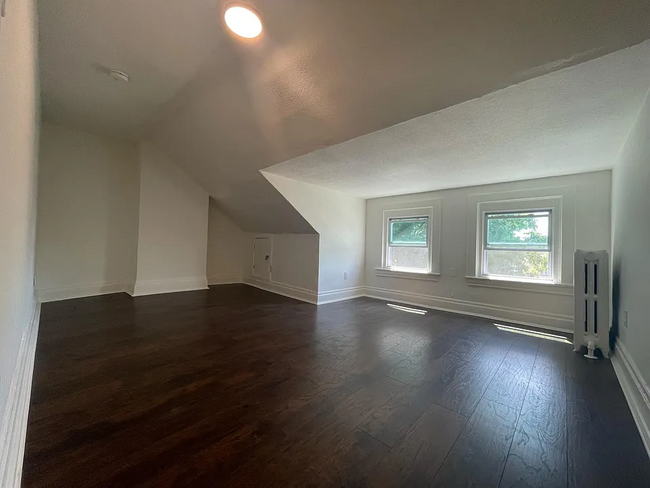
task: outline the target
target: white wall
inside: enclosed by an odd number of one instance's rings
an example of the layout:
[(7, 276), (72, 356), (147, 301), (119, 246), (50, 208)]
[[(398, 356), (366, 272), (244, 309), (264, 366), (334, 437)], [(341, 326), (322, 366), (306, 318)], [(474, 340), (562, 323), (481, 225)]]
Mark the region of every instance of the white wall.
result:
[(48, 301), (124, 291), (137, 295), (205, 288), (208, 222), (208, 194), (172, 162), (147, 143), (140, 144), (88, 134), (62, 127), (45, 124), (41, 139), (39, 190), (39, 220), (37, 242), (37, 289), (41, 298)]
[[(362, 286), (364, 282), (365, 223), (366, 213), (364, 200), (336, 191), (269, 173), (263, 172), (264, 176), (269, 180), (315, 229), (320, 235), (319, 275), (318, 290), (321, 301), (352, 296), (357, 288)], [(347, 294), (344, 290), (350, 290)]]
[(137, 268), (137, 277), (134, 289), (134, 295), (139, 295), (207, 288), (206, 272), (207, 256), (209, 198), (207, 192), (174, 163), (148, 143), (141, 143), (140, 148), (140, 199)]
[(243, 268), (245, 248), (248, 244), (244, 232), (223, 213), (215, 200), (210, 199), (209, 210), (207, 265), (207, 277), (209, 285), (232, 283), (241, 283), (243, 279)]
[[(2, 423), (0, 430), (0, 486), (14, 486), (12, 477), (19, 471), (22, 458), (22, 448), (12, 443), (23, 437), (25, 422), (19, 425), (15, 417), (18, 391), (11, 388), (13, 378), (15, 388), (25, 387), (27, 393), (25, 401), (29, 401), (29, 385), (16, 383), (29, 381), (30, 375), (22, 376), (18, 364), (21, 342), (25, 341), (29, 326), (38, 320), (33, 287), (35, 244), (38, 119), (38, 97), (35, 6), (31, 0), (14, 0), (7, 5), (6, 16), (0, 20), (0, 416)], [(13, 470), (9, 468), (7, 454), (14, 458)], [(23, 405), (25, 417), (27, 405)]]
[[(317, 303), (319, 284), (319, 236), (315, 234), (263, 234), (245, 233), (243, 271), (245, 283), (277, 293), (313, 303)], [(272, 244), (271, 260), (272, 270), (270, 283), (253, 277), (252, 269), (253, 261), (253, 245), (255, 236), (271, 238)]]
[[(647, 96), (637, 121), (630, 134), (613, 173), (612, 196), (613, 242), (613, 276), (614, 326), (619, 333), (617, 348), (622, 344), (647, 389), (650, 381), (650, 101)], [(625, 322), (625, 311), (628, 315), (627, 326)]]
[(47, 301), (123, 291), (127, 283), (134, 281), (136, 262), (139, 190), (139, 167), (137, 146), (133, 143), (86, 133), (45, 123), (41, 129), (40, 147), (38, 223), (36, 253), (36, 285), (40, 299)]
[[(468, 262), (468, 254), (473, 246), (468, 246), (468, 220), (476, 208), (470, 208), (470, 200), (475, 201), (476, 195), (495, 194), (495, 198), (508, 199), (510, 195), (533, 193), (540, 189), (548, 189), (548, 194), (565, 193), (564, 206), (575, 209), (568, 216), (572, 221), (564, 222), (568, 231), (564, 239), (574, 247), (586, 249), (610, 249), (610, 194), (611, 172), (606, 171), (578, 175), (456, 189), (367, 200), (366, 262), (365, 277), (367, 293), (374, 296), (438, 308), (557, 328), (572, 329), (573, 303), (571, 286), (547, 288), (552, 293), (539, 293), (539, 285), (533, 290), (506, 289), (471, 285), (465, 278)], [(441, 275), (438, 282), (377, 276), (374, 268), (381, 267), (383, 210), (412, 202), (415, 207), (436, 199), (441, 199), (442, 211), (441, 234)], [(562, 274), (572, 286), (572, 275)], [(563, 265), (571, 269), (572, 261)], [(511, 285), (506, 288), (519, 288)]]

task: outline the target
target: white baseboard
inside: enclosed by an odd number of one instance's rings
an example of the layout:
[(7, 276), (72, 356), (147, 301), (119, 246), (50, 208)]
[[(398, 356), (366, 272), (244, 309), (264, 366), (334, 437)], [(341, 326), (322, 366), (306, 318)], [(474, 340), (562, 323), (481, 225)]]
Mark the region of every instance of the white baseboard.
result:
[(189, 278), (137, 281), (131, 294), (133, 296), (139, 296), (187, 291), (202, 290), (208, 288), (207, 278), (203, 277), (189, 277)]
[(614, 353), (611, 357), (612, 364), (644, 444), (649, 456), (650, 456), (650, 388), (639, 371), (632, 357), (627, 350), (624, 344), (619, 340), (616, 344)]
[(363, 286), (359, 286), (357, 287), (353, 287), (342, 289), (320, 292), (318, 293), (318, 297), (317, 301), (318, 305), (320, 305), (342, 301), (364, 296), (365, 291)]
[(253, 277), (245, 277), (243, 283), (274, 293), (310, 303), (320, 305), (366, 296), (372, 298), (391, 301), (455, 313), (535, 327), (554, 331), (567, 332), (573, 332), (573, 317), (571, 316), (542, 312), (521, 309), (426, 295), (422, 295), (374, 287), (354, 287), (317, 293), (313, 291), (289, 285), (261, 280)]
[(35, 291), (40, 302), (50, 302), (78, 298), (116, 293), (126, 291), (126, 283), (109, 282), (107, 283), (100, 283), (68, 287), (42, 288)]
[(40, 316), (40, 302), (36, 302), (34, 308), (31, 319), (23, 334), (18, 354), (16, 367), (11, 382), (9, 392), (0, 430), (0, 486), (4, 488), (20, 488), (28, 417), (36, 346)]
[[(195, 278), (188, 278), (165, 280), (156, 280), (140, 281), (136, 283), (101, 283), (71, 287), (49, 288), (37, 289), (36, 294), (41, 303), (110, 294), (125, 292), (132, 296), (138, 296), (207, 289), (208, 285), (207, 279), (202, 277)], [(226, 279), (210, 284), (241, 283), (241, 279), (234, 276), (228, 275)], [(232, 278), (235, 281), (226, 281)]]
[(219, 274), (207, 278), (208, 284), (210, 286), (214, 285), (227, 284), (238, 284), (243, 283), (243, 279), (242, 275), (234, 274)]
[(314, 304), (318, 304), (318, 293), (304, 288), (275, 282), (271, 282), (248, 276), (243, 279), (244, 283), (251, 286), (267, 291), (292, 298), (309, 303)]
[(387, 289), (366, 286), (364, 295), (368, 297), (386, 300), (438, 310), (484, 318), (492, 320), (502, 321), (529, 326), (564, 332), (573, 332), (573, 316), (562, 315), (487, 304), (456, 299), (411, 293)]

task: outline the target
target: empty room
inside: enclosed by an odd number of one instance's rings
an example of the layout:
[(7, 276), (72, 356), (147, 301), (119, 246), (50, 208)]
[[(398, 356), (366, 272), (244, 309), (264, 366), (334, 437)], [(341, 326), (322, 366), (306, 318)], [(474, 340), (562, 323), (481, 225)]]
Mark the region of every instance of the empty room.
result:
[(648, 0), (501, 1), (309, 0), (0, 0), (0, 488), (155, 487), (646, 487), (650, 479), (650, 6)]

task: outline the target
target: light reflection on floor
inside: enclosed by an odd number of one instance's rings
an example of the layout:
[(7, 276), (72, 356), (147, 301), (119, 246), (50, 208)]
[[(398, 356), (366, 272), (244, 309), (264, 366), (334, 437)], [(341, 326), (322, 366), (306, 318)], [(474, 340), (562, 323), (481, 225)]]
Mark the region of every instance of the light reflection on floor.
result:
[(548, 340), (560, 342), (568, 344), (573, 344), (565, 336), (553, 334), (516, 327), (495, 323), (493, 324), (500, 330), (529, 336)]
[(425, 310), (407, 307), (400, 305), (388, 303), (387, 304), (389, 307), (397, 310), (421, 315), (424, 315), (428, 312)]

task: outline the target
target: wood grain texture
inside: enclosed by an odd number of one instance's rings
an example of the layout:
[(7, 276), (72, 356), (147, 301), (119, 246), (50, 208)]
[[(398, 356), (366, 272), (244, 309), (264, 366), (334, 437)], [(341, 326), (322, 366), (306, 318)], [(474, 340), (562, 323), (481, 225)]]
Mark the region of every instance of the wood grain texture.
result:
[[(42, 311), (31, 399), (23, 481), (25, 487), (294, 487), (367, 486), (495, 486), (502, 477), (505, 484), (539, 485), (539, 480), (559, 480), (563, 468), (571, 486), (603, 486), (642, 486), (650, 477), (650, 465), (609, 361), (590, 362), (566, 348), (500, 331), (490, 322), (431, 310), (420, 316), (394, 310), (381, 301), (364, 298), (317, 307), (239, 284), (202, 291), (134, 298), (121, 294), (44, 304)], [(561, 438), (562, 402), (566, 397), (566, 439)], [(546, 385), (559, 378), (567, 392)], [(503, 381), (507, 374), (518, 377), (518, 381)], [(563, 443), (569, 459), (562, 460)]]
[(539, 346), (537, 353), (532, 375), (536, 382), (543, 385), (563, 390), (566, 389), (565, 381), (566, 373), (566, 350), (572, 346), (552, 341), (543, 341)]
[(428, 384), (413, 386), (409, 386), (394, 396), (382, 406), (371, 416), (359, 425), (360, 429), (366, 432), (386, 445), (392, 447), (405, 435), (418, 420), (426, 409), (431, 405), (436, 397), (436, 391)]
[(505, 358), (502, 367), (504, 371), (514, 375), (526, 378), (530, 377), (542, 339), (523, 336), (513, 340), (513, 344)]
[(532, 381), (529, 385), (524, 404), (518, 422), (515, 437), (510, 451), (501, 483), (501, 487), (517, 487), (521, 486), (538, 487), (565, 487), (567, 482), (566, 400), (564, 391), (541, 385)]
[(568, 444), (568, 486), (577, 488), (585, 486), (602, 487), (647, 486), (650, 475), (650, 464), (647, 453), (643, 452), (643, 444), (620, 388), (611, 388), (606, 381), (602, 383), (597, 381), (584, 382), (568, 376), (567, 381), (567, 422)]
[(482, 400), (479, 404), (434, 480), (432, 486), (482, 486), (486, 487), (499, 485), (502, 473), (508, 454), (514, 433), (517, 420), (517, 411), (513, 409), (488, 400)]
[(393, 448), (388, 456), (383, 460), (382, 465), (370, 479), (369, 486), (389, 486), (409, 488), (428, 487), (432, 481), (467, 421), (467, 418), (435, 404), (431, 404), (407, 433)]
[(465, 361), (453, 370), (454, 374), (449, 380), (440, 384), (441, 396), (435, 401), (440, 405), (468, 417), (473, 412), (494, 376), (501, 363), (512, 345), (512, 339), (506, 338), (493, 339), (483, 345), (478, 352), (474, 353), (471, 361)]
[(485, 398), (519, 410), (522, 406), (533, 369), (540, 340), (529, 338), (517, 338), (513, 343), (485, 393)]
[(484, 398), (513, 408), (519, 411), (524, 401), (527, 386), (531, 377), (524, 374), (519, 375), (508, 372), (502, 365), (496, 373), (484, 395)]

